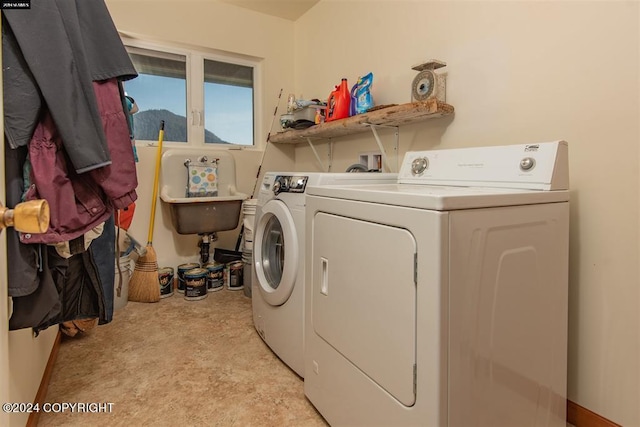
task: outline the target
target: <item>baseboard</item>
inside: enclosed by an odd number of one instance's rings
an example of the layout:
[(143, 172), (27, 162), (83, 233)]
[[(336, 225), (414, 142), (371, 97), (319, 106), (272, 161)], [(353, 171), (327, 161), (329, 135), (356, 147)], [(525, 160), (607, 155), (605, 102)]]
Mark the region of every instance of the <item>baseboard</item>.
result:
[[(61, 341), (61, 332), (58, 331), (47, 362), (40, 385), (33, 403), (39, 404), (40, 408), (44, 404), (54, 365), (57, 358), (58, 353)], [(26, 423), (26, 427), (36, 427), (39, 420), (39, 412), (31, 412)]]
[(567, 399), (567, 422), (576, 427), (621, 427), (620, 425), (609, 420)]

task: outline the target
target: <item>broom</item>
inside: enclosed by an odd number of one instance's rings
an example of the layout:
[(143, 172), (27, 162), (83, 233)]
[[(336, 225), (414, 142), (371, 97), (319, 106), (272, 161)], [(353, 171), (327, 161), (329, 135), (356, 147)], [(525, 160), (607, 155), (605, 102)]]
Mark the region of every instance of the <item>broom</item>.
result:
[(160, 299), (160, 288), (158, 278), (158, 270), (157, 257), (155, 251), (152, 246), (152, 241), (156, 208), (158, 189), (163, 139), (164, 135), (164, 120), (161, 120), (156, 158), (154, 182), (152, 200), (148, 238), (146, 249), (146, 254), (140, 257), (136, 262), (134, 270), (129, 283), (129, 291), (128, 300), (136, 302), (158, 302)]

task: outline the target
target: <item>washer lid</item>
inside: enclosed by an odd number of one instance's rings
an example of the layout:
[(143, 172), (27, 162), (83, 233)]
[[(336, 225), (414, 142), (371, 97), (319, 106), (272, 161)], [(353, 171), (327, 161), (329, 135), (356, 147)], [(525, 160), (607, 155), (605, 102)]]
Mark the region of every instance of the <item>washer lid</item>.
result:
[(318, 186), (308, 187), (306, 194), (342, 199), (434, 210), (452, 210), (545, 203), (562, 202), (569, 200), (569, 191), (564, 190), (552, 191), (545, 191), (497, 188), (440, 186), (407, 184), (374, 184), (370, 185)]

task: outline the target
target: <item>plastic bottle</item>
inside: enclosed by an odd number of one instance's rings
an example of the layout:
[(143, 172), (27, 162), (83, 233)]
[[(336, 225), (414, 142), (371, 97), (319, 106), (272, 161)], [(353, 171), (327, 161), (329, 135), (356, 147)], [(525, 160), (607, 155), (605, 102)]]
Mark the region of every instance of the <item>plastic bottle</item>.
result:
[(295, 94), (290, 94), (288, 95), (287, 106), (287, 113), (289, 114), (293, 114), (293, 112), (296, 107), (296, 101)]
[(340, 86), (335, 86), (335, 90), (330, 93), (327, 104), (326, 116), (325, 121), (327, 122), (348, 117), (349, 117), (351, 97), (346, 78), (342, 78)]
[(357, 114), (358, 114), (357, 109), (357, 95), (356, 95), (359, 87), (360, 79), (358, 79), (358, 80), (352, 87), (350, 93), (350, 107), (349, 116), (353, 116)]

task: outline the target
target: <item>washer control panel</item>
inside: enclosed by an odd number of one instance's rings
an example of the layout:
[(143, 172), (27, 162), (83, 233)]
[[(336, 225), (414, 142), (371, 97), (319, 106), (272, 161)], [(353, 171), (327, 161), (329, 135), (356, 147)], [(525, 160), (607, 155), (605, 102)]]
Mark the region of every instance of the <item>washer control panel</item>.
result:
[(272, 189), (275, 195), (286, 192), (291, 193), (304, 193), (306, 186), (308, 178), (307, 176), (291, 176), (279, 175), (275, 177)]

